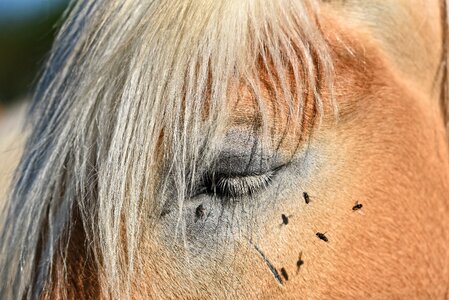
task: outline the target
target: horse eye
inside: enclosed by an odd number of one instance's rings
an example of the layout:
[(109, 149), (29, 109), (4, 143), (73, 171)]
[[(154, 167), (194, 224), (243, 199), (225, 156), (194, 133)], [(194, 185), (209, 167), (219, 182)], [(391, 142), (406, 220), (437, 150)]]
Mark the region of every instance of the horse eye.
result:
[(271, 184), (272, 180), (276, 174), (278, 170), (271, 170), (264, 173), (258, 174), (241, 174), (237, 175), (227, 174), (221, 174), (209, 173), (205, 175), (202, 181), (201, 186), (197, 194), (205, 194), (222, 199), (226, 199), (239, 198), (253, 195), (266, 189)]
[(258, 136), (251, 132), (235, 130), (230, 130), (226, 135), (225, 139), (220, 145), (219, 150), (211, 163), (206, 168), (198, 178), (198, 182), (193, 183), (193, 190), (192, 197), (203, 194), (222, 199), (226, 199), (239, 198), (253, 195), (266, 189), (271, 184), (273, 179), (280, 169), (287, 164), (286, 158), (281, 157), (278, 152), (262, 144)]

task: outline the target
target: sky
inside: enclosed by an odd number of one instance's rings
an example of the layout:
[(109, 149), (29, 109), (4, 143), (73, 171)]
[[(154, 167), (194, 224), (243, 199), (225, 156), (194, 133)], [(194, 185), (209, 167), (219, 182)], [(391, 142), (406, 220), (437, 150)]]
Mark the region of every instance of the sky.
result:
[(44, 14), (50, 12), (54, 7), (68, 1), (64, 0), (0, 0), (0, 23), (15, 21), (19, 21), (24, 18), (30, 17), (34, 15)]

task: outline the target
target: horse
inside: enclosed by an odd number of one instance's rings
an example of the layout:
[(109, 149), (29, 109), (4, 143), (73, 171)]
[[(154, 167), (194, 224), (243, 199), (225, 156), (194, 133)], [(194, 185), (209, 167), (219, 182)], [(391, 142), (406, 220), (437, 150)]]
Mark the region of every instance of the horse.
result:
[(243, 1), (83, 0), (71, 2), (26, 116), (29, 133), (0, 218), (0, 299), (123, 299), (206, 299), (383, 299), (387, 298), (442, 299), (449, 296), (449, 238), (448, 59), (448, 5), (444, 0), (369, 1), (351, 0), (249, 0)]

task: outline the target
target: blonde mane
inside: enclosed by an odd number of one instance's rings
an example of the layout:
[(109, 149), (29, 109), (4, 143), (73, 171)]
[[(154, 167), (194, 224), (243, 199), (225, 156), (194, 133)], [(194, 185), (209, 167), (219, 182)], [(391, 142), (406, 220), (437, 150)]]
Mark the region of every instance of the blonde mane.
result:
[[(37, 298), (55, 279), (54, 259), (59, 256), (64, 262), (75, 219), (82, 224), (87, 240), (85, 245), (92, 252), (102, 280), (101, 286), (104, 293), (118, 297), (127, 291), (138, 261), (138, 242), (143, 231), (150, 232), (155, 220), (147, 217), (160, 214), (164, 203), (159, 202), (169, 180), (175, 187), (180, 205), (188, 193), (189, 183), (199, 163), (210, 161), (212, 142), (219, 137), (220, 128), (225, 122), (224, 110), (229, 99), (236, 96), (232, 87), (236, 82), (251, 86), (262, 113), (264, 109), (259, 77), (261, 69), (268, 74), (276, 95), (281, 95), (290, 104), (297, 95), (300, 104), (306, 95), (313, 95), (320, 113), (323, 107), (321, 93), (323, 87), (331, 91), (333, 69), (327, 44), (317, 24), (318, 2), (285, 0), (211, 1), (200, 0), (184, 1), (85, 0), (74, 2), (57, 38), (45, 71), (37, 88), (30, 112), (32, 131), (19, 166), (7, 206), (1, 216), (0, 298)], [(294, 92), (288, 87), (286, 72), (293, 65)], [(293, 114), (302, 115), (302, 104), (291, 108)]]

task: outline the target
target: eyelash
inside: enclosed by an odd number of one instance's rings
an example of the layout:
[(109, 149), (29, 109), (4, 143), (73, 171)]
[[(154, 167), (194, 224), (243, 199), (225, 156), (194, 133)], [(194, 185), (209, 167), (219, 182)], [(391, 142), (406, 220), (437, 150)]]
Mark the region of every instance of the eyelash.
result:
[(233, 176), (217, 174), (209, 174), (204, 177), (202, 187), (198, 194), (208, 194), (222, 199), (237, 198), (254, 195), (253, 194), (267, 188), (271, 184), (272, 180), (276, 173), (276, 171), (269, 171), (262, 174), (257, 174), (242, 176)]

